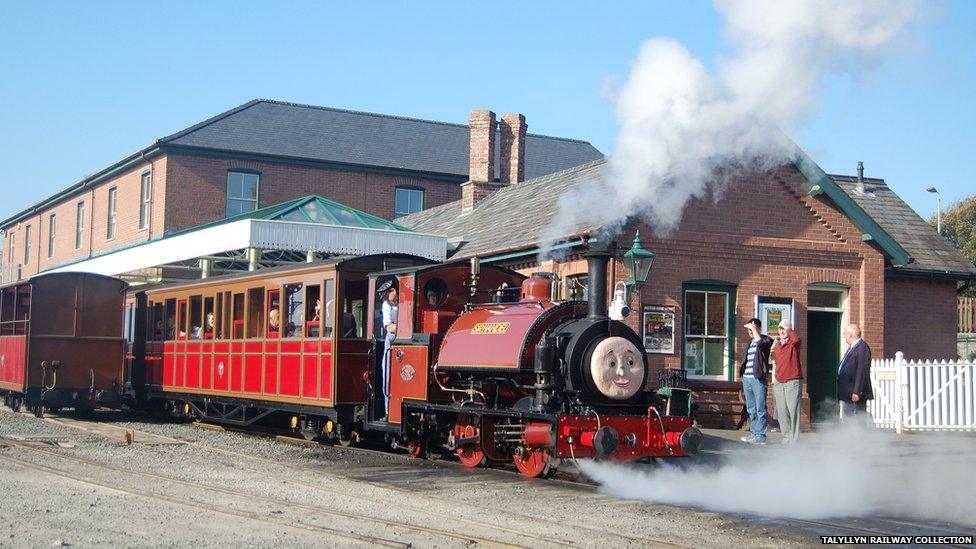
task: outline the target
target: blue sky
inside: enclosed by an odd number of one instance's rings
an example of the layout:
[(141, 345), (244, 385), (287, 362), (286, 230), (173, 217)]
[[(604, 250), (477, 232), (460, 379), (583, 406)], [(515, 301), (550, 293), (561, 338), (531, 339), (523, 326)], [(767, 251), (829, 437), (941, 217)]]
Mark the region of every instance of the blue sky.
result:
[[(717, 15), (707, 2), (620, 2), (612, 5), (592, 2), (456, 2), (376, 3), (372, 5), (287, 2), (0, 2), (0, 157), (1, 217), (6, 217), (159, 138), (251, 99), (259, 97), (464, 123), (472, 108), (525, 113), (531, 132), (586, 139), (611, 154), (616, 128), (612, 105), (600, 95), (606, 81), (623, 82), (643, 40), (668, 35), (682, 42), (708, 66), (730, 53)], [(830, 173), (853, 173), (857, 160), (864, 160), (868, 176), (882, 177), (924, 217), (935, 211), (935, 201), (924, 187), (936, 185), (947, 203), (976, 192), (976, 170), (971, 159), (976, 148), (976, 2), (926, 3), (927, 15), (910, 44), (901, 44), (866, 76), (827, 75), (818, 108), (792, 136)]]

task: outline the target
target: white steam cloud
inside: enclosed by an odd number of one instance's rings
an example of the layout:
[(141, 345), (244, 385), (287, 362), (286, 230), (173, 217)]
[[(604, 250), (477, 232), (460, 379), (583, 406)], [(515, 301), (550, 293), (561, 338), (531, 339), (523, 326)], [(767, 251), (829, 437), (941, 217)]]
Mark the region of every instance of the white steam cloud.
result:
[(947, 521), (965, 525), (976, 524), (976, 483), (970, 465), (975, 442), (970, 439), (935, 434), (911, 436), (911, 442), (897, 440), (893, 434), (855, 425), (846, 425), (815, 436), (802, 434), (798, 444), (785, 447), (743, 447), (728, 453), (724, 462), (716, 465), (690, 458), (691, 463), (669, 462), (651, 468), (617, 463), (580, 461), (578, 466), (585, 475), (601, 484), (601, 491), (616, 497), (733, 513), (814, 520), (827, 518), (881, 516)]
[(563, 197), (557, 217), (540, 239), (549, 244), (583, 226), (618, 227), (632, 217), (639, 217), (661, 231), (676, 228), (688, 198), (703, 195), (709, 185), (721, 189), (723, 182), (716, 177), (716, 168), (763, 168), (790, 158), (794, 146), (783, 132), (790, 133), (818, 104), (818, 91), (823, 73), (830, 71), (856, 74), (875, 63), (880, 53), (903, 38), (920, 11), (916, 0), (717, 0), (715, 5), (723, 20), (734, 55), (719, 62), (717, 74), (712, 73), (681, 44), (669, 38), (652, 38), (643, 44), (626, 83), (615, 95), (603, 90), (603, 96), (614, 96), (620, 129), (611, 158), (603, 174)]

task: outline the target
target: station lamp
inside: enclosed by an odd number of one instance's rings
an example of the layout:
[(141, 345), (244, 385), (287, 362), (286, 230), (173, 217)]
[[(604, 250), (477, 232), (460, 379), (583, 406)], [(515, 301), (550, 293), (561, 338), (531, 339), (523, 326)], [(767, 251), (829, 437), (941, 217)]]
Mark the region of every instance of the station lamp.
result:
[(625, 282), (618, 282), (617, 285), (623, 285), (624, 289), (615, 289), (613, 302), (610, 307), (610, 318), (617, 320), (621, 320), (629, 315), (630, 310), (629, 305), (632, 292), (638, 292), (646, 284), (650, 269), (656, 256), (654, 252), (644, 248), (640, 240), (639, 230), (636, 232), (631, 249), (623, 254), (621, 261), (628, 277)]

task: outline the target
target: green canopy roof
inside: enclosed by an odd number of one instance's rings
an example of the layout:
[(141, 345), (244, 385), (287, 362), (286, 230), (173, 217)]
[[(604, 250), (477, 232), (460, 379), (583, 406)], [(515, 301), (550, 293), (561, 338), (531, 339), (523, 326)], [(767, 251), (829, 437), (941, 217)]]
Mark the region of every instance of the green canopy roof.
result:
[(304, 222), (338, 226), (389, 230), (407, 232), (413, 232), (411, 229), (351, 207), (316, 195), (310, 195), (225, 218), (220, 220), (191, 228), (181, 232), (189, 232), (246, 219)]

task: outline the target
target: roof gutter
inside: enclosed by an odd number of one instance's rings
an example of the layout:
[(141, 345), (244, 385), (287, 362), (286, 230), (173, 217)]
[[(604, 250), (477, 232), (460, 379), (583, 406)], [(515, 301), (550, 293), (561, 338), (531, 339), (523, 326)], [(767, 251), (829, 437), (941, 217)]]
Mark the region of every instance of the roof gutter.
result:
[[(536, 255), (544, 249), (540, 247), (535, 247), (512, 252), (495, 255), (481, 259), (481, 263), (493, 263), (510, 259), (514, 259), (529, 256)], [(562, 242), (546, 248), (548, 250), (554, 250), (570, 248), (584, 244), (585, 240), (582, 238), (576, 238), (571, 240)]]
[(963, 282), (964, 286), (959, 291), (963, 291), (974, 284), (976, 284), (976, 273), (968, 272), (938, 271), (902, 270), (896, 268), (888, 267), (885, 270), (885, 277), (892, 276), (908, 278), (914, 278), (934, 280), (950, 280)]

